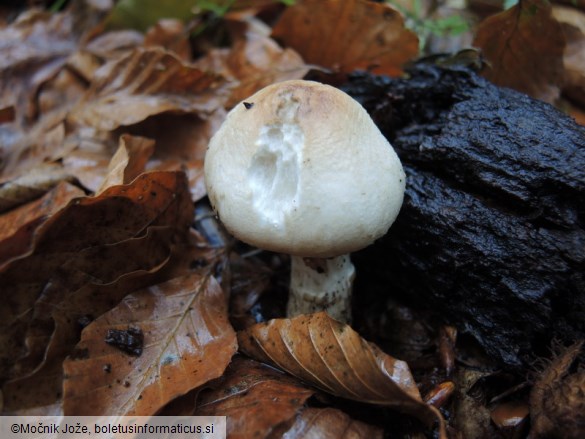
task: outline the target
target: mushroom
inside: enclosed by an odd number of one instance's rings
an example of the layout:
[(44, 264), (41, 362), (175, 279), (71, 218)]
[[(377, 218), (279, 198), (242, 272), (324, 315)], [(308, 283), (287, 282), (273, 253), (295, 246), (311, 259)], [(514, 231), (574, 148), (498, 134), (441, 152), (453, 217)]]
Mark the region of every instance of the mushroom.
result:
[(325, 310), (335, 319), (351, 322), (351, 294), (355, 271), (348, 253), (364, 248), (386, 233), (398, 214), (402, 203), (405, 185), (405, 174), (396, 153), (360, 104), (336, 88), (312, 81), (292, 80), (271, 85), (261, 90), (231, 110), (223, 124), (211, 140), (206, 154), (204, 168), (208, 196), (214, 210), (229, 232), (241, 241), (266, 250), (290, 254), (292, 267), (287, 315), (291, 316)]

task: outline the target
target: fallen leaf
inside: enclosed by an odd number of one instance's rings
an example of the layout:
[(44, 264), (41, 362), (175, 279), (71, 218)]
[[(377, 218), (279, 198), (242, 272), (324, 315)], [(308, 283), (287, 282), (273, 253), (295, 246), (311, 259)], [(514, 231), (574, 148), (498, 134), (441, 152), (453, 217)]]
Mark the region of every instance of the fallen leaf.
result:
[(226, 108), (231, 108), (257, 91), (273, 83), (295, 79), (301, 79), (308, 73), (309, 68), (298, 53), (291, 48), (283, 49), (269, 36), (271, 30), (259, 20), (248, 18), (247, 21), (230, 21), (234, 41), (230, 48), (218, 48), (212, 49), (201, 59), (197, 61), (196, 65), (203, 69), (216, 72), (229, 79), (231, 84), (229, 99), (226, 104)]
[(142, 136), (155, 140), (156, 146), (152, 159), (149, 163), (148, 169), (158, 169), (156, 163), (172, 160), (179, 161), (184, 164), (194, 161), (203, 160), (210, 139), (225, 119), (225, 113), (223, 109), (219, 109), (208, 118), (203, 119), (193, 114), (183, 114), (165, 113), (150, 117), (144, 121), (128, 127), (124, 127), (123, 131), (136, 136)]
[[(82, 77), (79, 68), (90, 69), (95, 66), (88, 61), (83, 61), (89, 58), (74, 54), (69, 57), (67, 62), (59, 67), (50, 78), (46, 78), (37, 91), (31, 96), (31, 103), (35, 108), (34, 115), (26, 118), (15, 118), (12, 123), (0, 126), (0, 132), (1, 146), (3, 150), (2, 177), (4, 181), (22, 176), (37, 167), (60, 160), (71, 151), (65, 139), (69, 131), (65, 125), (65, 119), (69, 111), (86, 90), (86, 83)], [(77, 64), (74, 69), (72, 62)]]
[(73, 198), (85, 196), (83, 191), (77, 187), (65, 182), (61, 182), (54, 188), (48, 192), (41, 198), (12, 210), (0, 216), (0, 265), (3, 265), (10, 258), (21, 254), (30, 247), (35, 230), (50, 216), (66, 206)]
[(109, 61), (95, 73), (94, 81), (85, 95), (71, 112), (69, 116), (70, 122), (107, 131), (123, 126), (135, 124), (153, 115), (169, 111), (196, 113), (202, 117), (212, 113), (215, 109), (223, 105), (224, 99), (221, 88), (222, 79), (215, 74), (207, 73), (184, 63), (171, 53), (159, 48), (137, 48), (122, 58)]
[[(153, 415), (170, 400), (221, 375), (237, 348), (235, 333), (228, 322), (226, 298), (218, 284), (210, 276), (190, 275), (139, 291), (126, 297), (121, 304), (92, 323), (83, 331), (81, 342), (76, 346), (76, 353), (64, 362), (64, 414), (71, 415)], [(144, 335), (143, 352), (139, 355), (129, 355), (103, 341), (109, 329), (116, 329), (124, 331), (134, 327)]]
[(84, 50), (105, 60), (111, 60), (122, 57), (129, 51), (143, 45), (145, 37), (143, 33), (137, 31), (127, 30), (111, 31), (97, 35), (84, 46)]
[[(151, 172), (140, 176), (129, 185), (110, 187), (98, 197), (80, 198), (55, 214), (37, 229), (31, 246), (22, 254), (0, 267), (0, 283), (3, 287), (4, 306), (0, 308), (0, 375), (5, 377), (9, 369), (27, 350), (23, 344), (27, 332), (26, 328), (36, 316), (32, 310), (40, 296), (54, 306), (60, 302), (57, 298), (50, 299), (49, 291), (61, 296), (80, 287), (91, 279), (98, 283), (113, 282), (123, 274), (137, 269), (142, 256), (148, 259), (148, 251), (126, 260), (128, 254), (118, 260), (105, 259), (115, 249), (111, 246), (120, 242), (123, 249), (126, 241), (132, 247), (141, 238), (146, 238), (145, 243), (152, 243), (148, 239), (150, 230), (157, 227), (171, 230), (169, 236), (161, 242), (165, 247), (155, 252), (165, 251), (168, 255), (174, 234), (185, 234), (192, 219), (192, 206), (184, 173)], [(147, 269), (153, 269), (149, 261)]]
[(72, 147), (72, 151), (64, 157), (61, 162), (67, 173), (73, 175), (88, 192), (97, 193), (103, 183), (107, 173), (107, 169), (115, 150), (113, 136), (104, 136), (101, 138), (94, 138), (90, 135), (82, 139), (76, 139), (71, 142), (74, 143), (81, 142), (77, 145)]
[(347, 73), (356, 70), (368, 70), (378, 74), (398, 75), (402, 73), (402, 67), (405, 63), (418, 55), (418, 39), (414, 33), (404, 27), (404, 21), (400, 13), (388, 5), (359, 0), (300, 0), (286, 10), (273, 29), (272, 36), (298, 52), (306, 62), (324, 67), (337, 72)]
[(45, 163), (32, 169), (25, 174), (17, 178), (0, 183), (0, 213), (33, 200), (39, 198), (58, 184), (63, 181), (70, 180), (71, 178), (67, 171), (60, 165), (51, 163)]
[(150, 117), (143, 122), (124, 128), (124, 132), (153, 139), (156, 143), (156, 148), (152, 157), (147, 164), (147, 170), (183, 171), (187, 173), (193, 202), (198, 201), (206, 195), (206, 189), (203, 176), (203, 161), (210, 138), (217, 130), (225, 118), (225, 112), (221, 107), (207, 118), (202, 119), (192, 114), (180, 114), (166, 113)]
[(109, 187), (116, 185), (128, 184), (141, 173), (144, 171), (146, 163), (154, 150), (154, 141), (150, 139), (146, 138), (127, 135), (121, 135), (118, 149), (113, 156), (108, 167), (108, 172), (100, 188), (97, 192), (99, 194)]
[(36, 111), (33, 99), (40, 85), (55, 74), (65, 62), (68, 55), (76, 49), (78, 36), (75, 32), (73, 16), (68, 12), (53, 14), (33, 9), (22, 14), (11, 25), (0, 29), (0, 51), (2, 55), (0, 62), (0, 101), (4, 104), (9, 103), (15, 106), (18, 118), (28, 118), (33, 116)]
[(265, 323), (260, 323), (238, 333), (238, 339), (241, 351), (255, 359), (275, 365), (306, 382), (334, 395), (362, 402), (390, 407), (413, 415), (429, 424), (438, 419), (444, 429), (442, 417), (436, 409), (423, 402), (407, 364), (384, 353), (376, 346), (365, 341), (352, 328), (333, 319), (323, 312), (310, 315), (304, 315), (289, 319), (275, 319)]
[(232, 362), (219, 382), (210, 390), (205, 390), (200, 393), (196, 412), (196, 416), (205, 416), (220, 415), (227, 416), (227, 433), (229, 438), (265, 438), (272, 431), (294, 417), (297, 412), (304, 406), (306, 400), (313, 395), (314, 391), (306, 387), (295, 379), (253, 360), (236, 357)]
[(84, 94), (87, 88), (87, 84), (91, 79), (93, 72), (103, 64), (98, 58), (85, 51), (76, 51), (69, 56), (66, 62), (57, 73), (43, 84), (38, 93), (35, 101), (38, 108), (38, 119), (44, 118), (51, 112), (55, 112), (63, 118), (66, 114)]
[(473, 45), (479, 47), (489, 63), (481, 74), (494, 84), (515, 89), (531, 96), (551, 103), (558, 99), (560, 92), (560, 85), (563, 79), (563, 54), (565, 42), (561, 27), (551, 14), (551, 5), (547, 0), (524, 0), (511, 8), (498, 14), (489, 17), (480, 24)]
[(342, 411), (331, 408), (306, 408), (297, 417), (291, 428), (284, 433), (283, 437), (287, 439), (307, 439), (311, 438), (332, 439), (371, 439), (376, 438), (381, 439), (385, 436), (382, 429), (353, 419)]
[[(142, 286), (169, 263), (172, 253), (169, 243), (172, 239), (173, 229), (166, 227), (152, 227), (143, 237), (127, 240), (114, 245), (97, 247), (91, 251), (78, 252), (76, 261), (64, 263), (60, 275), (54, 275), (29, 314), (33, 316), (32, 320), (22, 319), (16, 322), (14, 330), (20, 330), (25, 337), (26, 353), (16, 358), (11, 371), (14, 378), (3, 385), (5, 407), (11, 411), (37, 406), (48, 405), (61, 398), (63, 376), (62, 363), (78, 341), (80, 330), (94, 319), (114, 306), (130, 291)], [(16, 342), (23, 336), (19, 333)]]
[[(209, 248), (200, 237), (191, 232), (186, 239), (171, 247), (171, 254), (168, 253), (170, 230), (158, 227), (150, 230), (145, 238), (119, 243), (118, 258), (113, 260), (107, 259), (98, 263), (120, 267), (121, 272), (130, 270), (125, 263), (119, 260), (130, 259), (135, 265), (142, 266), (143, 270), (127, 273), (114, 282), (98, 284), (87, 282), (75, 291), (68, 283), (55, 285), (47, 292), (51, 299), (35, 309), (44, 320), (38, 319), (29, 326), (26, 342), (30, 350), (37, 348), (46, 359), (32, 374), (7, 382), (3, 387), (6, 402), (5, 407), (13, 411), (19, 412), (27, 408), (46, 405), (61, 399), (63, 377), (62, 364), (65, 357), (71, 353), (80, 336), (81, 329), (119, 303), (129, 292), (197, 272), (204, 273), (210, 270), (221, 276), (221, 271), (216, 268), (225, 257), (222, 249)], [(17, 364), (21, 369), (26, 367), (26, 361), (32, 362), (34, 355), (30, 352)], [(53, 331), (42, 330), (47, 324), (47, 317), (53, 318)], [(65, 298), (56, 297), (55, 293), (66, 289)], [(150, 270), (146, 272), (146, 261), (151, 261)]]
[(189, 40), (189, 32), (180, 20), (167, 18), (159, 21), (147, 31), (144, 41), (144, 47), (157, 46), (173, 52), (181, 59), (185, 61), (190, 61), (192, 57), (191, 50), (191, 46)]
[(42, 117), (30, 126), (21, 126), (17, 123), (0, 125), (0, 151), (3, 161), (0, 165), (0, 181), (4, 183), (21, 178), (28, 178), (25, 174), (36, 173), (39, 169), (55, 165), (54, 169), (59, 167), (53, 162), (61, 157), (65, 152), (62, 147), (65, 134), (65, 128), (63, 122), (65, 114), (63, 111), (54, 111)]
[[(69, 58), (77, 49), (84, 34), (100, 15), (98, 10), (82, 6), (88, 2), (75, 2), (67, 10), (57, 13), (51, 13), (33, 9), (22, 14), (12, 23), (0, 29), (0, 51), (2, 55), (0, 62), (0, 106), (13, 108), (14, 113), (11, 124), (0, 126), (0, 154), (2, 158), (1, 171), (13, 178), (22, 175), (24, 171), (40, 164), (55, 153), (54, 148), (60, 144), (63, 135), (59, 136), (66, 109), (74, 104), (74, 100), (57, 99), (57, 94), (48, 91), (50, 81), (60, 83), (77, 81), (74, 75), (69, 75), (65, 66)], [(64, 96), (71, 97), (74, 92), (71, 86), (66, 94), (61, 87)], [(61, 109), (58, 103), (66, 107)]]

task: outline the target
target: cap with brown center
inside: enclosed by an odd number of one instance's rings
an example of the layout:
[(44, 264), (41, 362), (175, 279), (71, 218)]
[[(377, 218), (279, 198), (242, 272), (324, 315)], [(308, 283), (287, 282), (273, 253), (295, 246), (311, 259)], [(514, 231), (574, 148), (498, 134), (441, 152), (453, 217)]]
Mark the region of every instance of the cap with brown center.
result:
[[(242, 241), (264, 249), (293, 255), (293, 275), (291, 281), (291, 296), (299, 288), (302, 299), (290, 299), (288, 312), (294, 315), (325, 308), (334, 316), (330, 303), (341, 300), (348, 304), (349, 297), (336, 279), (330, 287), (324, 287), (319, 279), (340, 270), (348, 281), (350, 290), (354, 271), (347, 254), (367, 246), (386, 233), (398, 214), (402, 203), (405, 185), (405, 175), (397, 155), (360, 104), (337, 88), (311, 81), (295, 80), (275, 84), (264, 88), (230, 111), (224, 123), (211, 140), (205, 159), (205, 178), (211, 204), (228, 231)], [(335, 258), (341, 256), (340, 261), (310, 261), (306, 258)], [(314, 298), (313, 288), (322, 288), (324, 297)], [(302, 278), (294, 279), (296, 271)]]

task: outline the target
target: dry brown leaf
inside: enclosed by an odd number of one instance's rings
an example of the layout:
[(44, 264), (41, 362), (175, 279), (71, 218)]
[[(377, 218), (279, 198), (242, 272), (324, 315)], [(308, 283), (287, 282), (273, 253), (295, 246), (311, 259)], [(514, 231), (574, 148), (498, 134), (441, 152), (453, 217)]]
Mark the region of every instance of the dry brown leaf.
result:
[(119, 30), (117, 31), (111, 31), (97, 35), (85, 45), (84, 50), (102, 59), (108, 60), (122, 57), (130, 51), (143, 45), (145, 37), (143, 33), (135, 30)]
[(442, 417), (436, 409), (424, 403), (414, 380), (406, 363), (395, 359), (384, 353), (376, 346), (365, 341), (352, 328), (333, 319), (323, 312), (310, 315), (304, 315), (289, 319), (277, 319), (255, 325), (238, 333), (238, 339), (241, 351), (255, 359), (275, 365), (308, 383), (334, 395), (362, 402), (390, 407), (413, 415), (429, 424), (438, 419), (444, 429)]
[(63, 121), (66, 112), (58, 110), (45, 115), (30, 126), (21, 126), (17, 123), (12, 123), (0, 125), (0, 154), (3, 160), (0, 166), (0, 181), (6, 182), (20, 178), (27, 178), (26, 173), (35, 172), (35, 168), (42, 168), (56, 159), (62, 157), (63, 153), (62, 146), (65, 135), (65, 129)]
[(294, 49), (283, 49), (273, 40), (269, 37), (270, 29), (258, 20), (248, 18), (247, 21), (234, 21), (228, 22), (234, 35), (234, 42), (230, 48), (217, 48), (210, 50), (206, 56), (195, 63), (204, 70), (214, 71), (229, 79), (231, 83), (230, 96), (225, 108), (231, 108), (257, 91), (273, 83), (293, 79), (301, 79), (308, 73), (309, 67)]
[(550, 3), (543, 0), (526, 0), (505, 11), (489, 17), (481, 23), (477, 31), (474, 46), (481, 48), (488, 64), (481, 74), (495, 84), (515, 89), (536, 98), (553, 103), (559, 96), (561, 83), (563, 79), (563, 54), (565, 43), (562, 30), (558, 22), (552, 17)]
[(206, 119), (202, 119), (192, 114), (173, 114), (167, 113), (154, 116), (138, 124), (123, 128), (125, 132), (154, 139), (156, 143), (156, 149), (147, 166), (147, 170), (181, 170), (187, 173), (193, 202), (198, 201), (206, 195), (206, 190), (203, 177), (203, 161), (209, 140), (225, 119), (225, 111), (220, 108)]
[(62, 268), (63, 277), (54, 276), (31, 311), (33, 318), (30, 322), (15, 322), (20, 327), (24, 327), (26, 354), (17, 360), (12, 369), (12, 374), (18, 377), (3, 385), (7, 409), (14, 410), (50, 404), (60, 397), (62, 390), (62, 363), (78, 340), (81, 328), (119, 302), (127, 293), (152, 281), (152, 277), (169, 263), (171, 257), (170, 242), (174, 231), (167, 227), (151, 227), (144, 237), (127, 240), (110, 246), (101, 246), (78, 253), (75, 261), (65, 263)]
[(64, 110), (60, 111), (53, 105), (56, 114), (46, 114), (46, 101), (43, 97), (43, 91), (49, 82), (60, 76), (69, 55), (74, 52), (79, 42), (80, 34), (86, 28), (76, 28), (76, 21), (79, 17), (70, 11), (54, 14), (33, 9), (22, 14), (14, 23), (0, 29), (0, 99), (1, 107), (13, 107), (12, 123), (0, 125), (0, 155), (2, 159), (0, 171), (4, 173), (3, 180), (13, 179), (51, 156), (55, 147), (61, 143), (63, 136), (61, 124), (65, 115)]
[(64, 121), (68, 111), (85, 90), (85, 83), (67, 68), (63, 68), (50, 80), (46, 82), (34, 96), (34, 102), (38, 112), (33, 119), (21, 120), (16, 119), (8, 124), (0, 125), (0, 146), (3, 157), (1, 168), (2, 175), (1, 180), (6, 181), (20, 177), (37, 167), (59, 160), (70, 152), (65, 141), (66, 135), (66, 127)]
[(56, 73), (66, 61), (66, 57), (75, 50), (77, 36), (74, 32), (74, 25), (73, 16), (69, 13), (52, 14), (34, 9), (23, 14), (12, 24), (0, 30), (0, 52), (2, 56), (0, 60), (0, 103), (14, 105), (20, 118), (27, 118), (33, 116), (36, 111), (33, 99), (39, 86)]
[(305, 402), (314, 392), (296, 380), (273, 369), (249, 359), (235, 357), (225, 374), (219, 381), (212, 390), (205, 390), (200, 395), (197, 409), (195, 414), (199, 416), (207, 416), (218, 415), (227, 416), (227, 433), (229, 438), (265, 438), (272, 431), (294, 417), (297, 412), (302, 408)]
[[(23, 341), (32, 318), (48, 318), (45, 314), (35, 315), (33, 308), (40, 296), (51, 306), (58, 304), (60, 299), (51, 298), (50, 290), (59, 297), (79, 288), (90, 280), (95, 283), (110, 283), (126, 273), (141, 269), (139, 263), (144, 256), (147, 261), (146, 271), (153, 268), (152, 261), (148, 262), (148, 251), (128, 259), (129, 253), (120, 254), (120, 259), (107, 259), (116, 249), (111, 245), (121, 243), (123, 249), (125, 240), (131, 248), (137, 240), (144, 237), (149, 245), (159, 242), (164, 248), (156, 250), (156, 254), (169, 253), (174, 234), (185, 234), (192, 219), (192, 207), (185, 175), (181, 173), (154, 172), (140, 175), (131, 185), (111, 187), (98, 197), (78, 199), (54, 215), (38, 228), (31, 246), (22, 254), (0, 267), (0, 283), (3, 287), (4, 306), (0, 308), (0, 376), (4, 376), (12, 366), (26, 351)], [(170, 230), (165, 239), (157, 238), (149, 242), (149, 230), (157, 227)], [(154, 260), (155, 265), (162, 263), (158, 255)]]
[[(210, 276), (190, 275), (128, 295), (121, 304), (92, 323), (82, 332), (82, 339), (76, 348), (76, 353), (64, 362), (64, 414), (69, 415), (152, 415), (172, 399), (221, 375), (237, 348), (235, 333), (228, 322), (226, 298), (218, 284)], [(105, 342), (108, 332), (113, 330), (126, 331), (135, 329), (134, 336), (143, 335), (141, 354), (130, 354), (122, 350), (125, 344), (110, 345)]]
[(300, 0), (286, 10), (274, 28), (272, 35), (297, 51), (306, 62), (331, 69), (336, 72), (346, 73), (359, 69), (381, 74), (400, 75), (404, 64), (418, 55), (418, 38), (414, 33), (404, 27), (404, 21), (399, 12), (387, 5), (361, 0)]
[[(55, 297), (58, 292), (71, 286), (58, 284), (47, 292), (51, 297), (36, 307), (37, 314), (45, 317), (51, 316), (54, 322), (54, 329), (52, 333), (40, 331), (47, 321), (37, 320), (30, 324), (26, 342), (30, 349), (38, 348), (47, 359), (32, 374), (6, 383), (3, 389), (6, 396), (6, 407), (13, 411), (20, 411), (26, 408), (47, 405), (59, 398), (62, 393), (62, 364), (65, 357), (70, 354), (79, 339), (81, 329), (96, 318), (109, 310), (131, 291), (194, 273), (194, 269), (200, 268), (202, 274), (212, 268), (220, 275), (221, 271), (214, 268), (222, 263), (223, 255), (222, 249), (209, 249), (200, 238), (192, 234), (173, 247), (170, 256), (168, 253), (169, 231), (159, 227), (151, 229), (145, 237), (120, 243), (114, 259), (101, 261), (95, 258), (98, 264), (119, 266), (122, 271), (131, 269), (124, 260), (132, 260), (133, 264), (143, 266), (143, 271), (129, 272), (113, 283), (99, 284), (87, 282), (77, 290), (65, 291), (65, 298)], [(34, 360), (30, 351), (28, 356), (17, 364), (21, 369), (26, 367), (26, 363)], [(148, 262), (156, 264), (159, 257), (158, 266), (154, 265), (149, 272), (145, 272)]]
[(35, 117), (24, 120), (15, 118), (11, 123), (0, 125), (0, 140), (3, 157), (1, 168), (3, 175), (1, 179), (5, 181), (20, 177), (36, 168), (60, 159), (70, 151), (64, 141), (66, 135), (65, 118), (69, 110), (81, 96), (85, 89), (85, 83), (68, 68), (64, 67), (55, 72), (54, 76), (45, 82), (34, 95)]
[(315, 408), (306, 408), (299, 415), (290, 429), (285, 432), (283, 437), (287, 439), (308, 439), (312, 438), (331, 439), (382, 439), (384, 436), (382, 429), (353, 419), (342, 411), (336, 409), (330, 408), (319, 409)]
[(225, 99), (221, 91), (222, 78), (214, 74), (206, 73), (184, 63), (171, 53), (159, 48), (140, 48), (134, 50), (122, 58), (108, 62), (95, 73), (94, 81), (86, 94), (77, 104), (70, 114), (69, 121), (106, 131), (140, 122), (150, 116), (170, 111), (194, 113), (204, 117), (223, 105)]
[(60, 69), (56, 75), (42, 85), (36, 98), (39, 114), (39, 119), (54, 111), (60, 116), (64, 117), (69, 109), (82, 97), (86, 90), (87, 84), (91, 78), (94, 71), (102, 65), (102, 62), (87, 52), (77, 51), (69, 56), (65, 65)]
[(0, 125), (0, 170), (3, 174), (2, 180), (15, 179), (43, 162), (59, 159), (69, 152), (61, 149), (65, 132), (63, 122), (69, 108), (74, 105), (86, 85), (78, 74), (79, 61), (69, 64), (79, 46), (85, 41), (84, 35), (99, 22), (108, 6), (108, 2), (97, 2), (81, 1), (71, 3), (63, 12), (51, 13), (33, 9), (28, 10), (7, 26), (0, 29), (0, 97), (1, 107), (11, 109), (10, 123)]
[(35, 230), (51, 215), (55, 213), (68, 204), (68, 202), (74, 198), (84, 196), (84, 192), (77, 187), (65, 182), (61, 182), (41, 198), (33, 202), (24, 205), (0, 216), (0, 265), (3, 265), (10, 258), (21, 254), (30, 247)]
[(99, 194), (111, 186), (117, 185), (128, 184), (141, 173), (144, 171), (147, 162), (154, 150), (154, 140), (146, 138), (128, 135), (127, 134), (120, 137), (118, 149), (111, 159), (106, 176), (100, 188), (97, 192)]
[(156, 143), (156, 148), (152, 159), (149, 163), (148, 169), (158, 169), (155, 163), (170, 160), (175, 160), (184, 163), (194, 160), (203, 160), (210, 139), (225, 119), (225, 112), (221, 108), (208, 118), (203, 119), (191, 114), (175, 114), (167, 113), (154, 116), (140, 123), (124, 128), (124, 132), (153, 139)]
[(69, 174), (75, 176), (80, 183), (88, 192), (97, 193), (107, 174), (107, 168), (115, 151), (110, 152), (110, 144), (114, 139), (104, 139), (100, 142), (99, 138), (91, 141), (84, 139), (83, 144), (71, 151), (62, 161), (63, 166)]
[(177, 19), (161, 19), (147, 31), (144, 41), (144, 47), (155, 46), (162, 47), (176, 54), (181, 59), (189, 62), (192, 58), (191, 47), (189, 40), (189, 30), (186, 29), (182, 21)]
[(60, 165), (51, 163), (44, 163), (30, 170), (25, 174), (17, 178), (0, 183), (0, 213), (32, 200), (36, 199), (42, 196), (62, 181), (71, 180), (71, 178), (67, 171)]

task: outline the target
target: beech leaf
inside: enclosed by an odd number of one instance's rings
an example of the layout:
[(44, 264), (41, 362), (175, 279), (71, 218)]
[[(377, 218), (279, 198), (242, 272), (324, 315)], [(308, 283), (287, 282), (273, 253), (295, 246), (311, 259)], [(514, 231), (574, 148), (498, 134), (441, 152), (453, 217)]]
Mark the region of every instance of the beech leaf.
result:
[(196, 113), (202, 116), (209, 114), (222, 105), (225, 99), (222, 94), (220, 86), (222, 79), (217, 75), (204, 72), (183, 62), (173, 54), (160, 48), (137, 48), (121, 58), (108, 62), (96, 72), (94, 80), (86, 94), (77, 104), (69, 116), (69, 121), (103, 130), (112, 130), (119, 127), (137, 123), (153, 115), (169, 111)]
[(64, 415), (153, 415), (170, 400), (222, 375), (237, 347), (235, 333), (228, 322), (226, 298), (221, 288), (212, 277), (195, 274), (171, 280), (126, 296), (122, 303), (86, 327), (74, 354), (64, 362)]
[(154, 151), (154, 141), (146, 138), (125, 134), (120, 137), (118, 149), (111, 159), (106, 176), (98, 192), (102, 192), (107, 188), (115, 185), (128, 184), (143, 171), (148, 160)]
[(81, 189), (66, 182), (61, 182), (57, 186), (46, 193), (43, 197), (12, 210), (0, 216), (0, 266), (9, 259), (22, 253), (30, 247), (36, 229), (50, 216), (66, 206), (68, 202), (74, 198), (83, 196), (85, 195)]
[(55, 186), (60, 182), (70, 180), (71, 178), (67, 171), (60, 165), (49, 163), (45, 163), (31, 169), (25, 174), (17, 178), (0, 183), (0, 213), (40, 197)]
[(239, 25), (245, 28), (238, 33), (231, 48), (217, 48), (212, 50), (195, 64), (205, 70), (216, 71), (231, 81), (230, 96), (225, 107), (230, 108), (264, 87), (277, 82), (295, 79), (301, 79), (308, 73), (309, 68), (298, 53), (290, 48), (282, 49), (274, 40), (269, 37), (270, 29), (250, 19), (247, 23), (235, 22), (233, 26)]
[(353, 419), (349, 416), (340, 410), (329, 408), (318, 409), (316, 408), (306, 408), (299, 415), (292, 426), (283, 436), (287, 439), (308, 439), (312, 438), (331, 439), (382, 439), (384, 436), (382, 429)]
[(33, 96), (40, 85), (58, 71), (65, 62), (68, 55), (74, 51), (77, 45), (76, 41), (79, 37), (75, 32), (74, 16), (70, 13), (64, 13), (52, 14), (38, 10), (34, 10), (22, 14), (11, 25), (0, 27), (0, 50), (2, 54), (0, 61), (0, 102), (2, 107), (12, 104), (16, 107), (17, 119), (34, 113), (35, 109), (31, 108), (34, 104)]
[(303, 315), (288, 319), (275, 319), (265, 323), (260, 323), (238, 333), (238, 339), (241, 351), (255, 359), (275, 365), (306, 382), (334, 395), (362, 402), (390, 407), (413, 415), (430, 424), (438, 418), (443, 429), (443, 419), (436, 409), (424, 403), (407, 364), (384, 353), (376, 346), (364, 340), (349, 326), (332, 319), (325, 311), (310, 315)]
[(202, 391), (199, 398), (196, 415), (201, 416), (211, 416), (218, 415), (227, 416), (227, 433), (229, 438), (266, 438), (270, 432), (295, 416), (297, 412), (301, 410), (307, 399), (313, 395), (314, 391), (308, 388), (295, 379), (258, 362), (240, 357), (235, 357), (222, 378), (209, 390)]
[(559, 97), (561, 84), (563, 77), (563, 55), (565, 42), (561, 26), (552, 16), (550, 2), (543, 0), (523, 0), (511, 8), (498, 14), (489, 17), (481, 23), (477, 31), (474, 46), (481, 48), (488, 64), (482, 72), (483, 76), (496, 85), (512, 88), (544, 101), (553, 102)]
[(300, 0), (286, 10), (274, 28), (272, 36), (298, 52), (307, 63), (311, 63), (345, 73), (360, 69), (380, 74), (399, 75), (404, 64), (418, 55), (418, 38), (414, 33), (404, 27), (404, 21), (399, 12), (387, 5), (361, 0)]
[[(126, 274), (138, 270), (151, 271), (168, 259), (174, 235), (185, 234), (192, 219), (192, 207), (185, 174), (176, 172), (151, 172), (140, 176), (129, 185), (111, 187), (97, 197), (86, 197), (75, 199), (41, 225), (36, 231), (30, 246), (0, 267), (0, 275), (4, 304), (0, 310), (0, 377), (4, 376), (15, 361), (30, 348), (23, 345), (27, 326), (40, 315), (33, 312), (40, 297), (50, 310), (62, 300), (88, 282), (103, 285), (114, 282)], [(124, 249), (133, 248), (137, 255), (129, 258)], [(51, 324), (42, 332), (52, 331)], [(41, 313), (42, 319), (51, 318)]]

